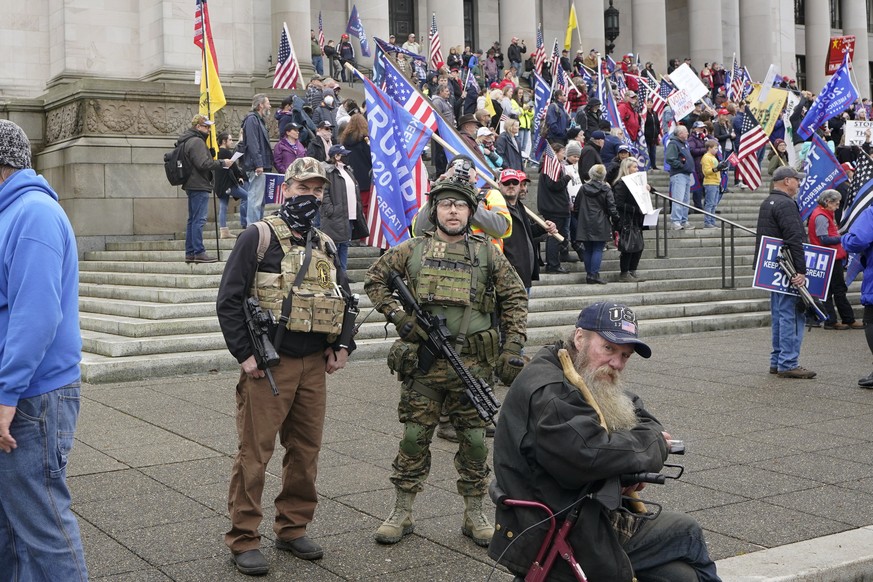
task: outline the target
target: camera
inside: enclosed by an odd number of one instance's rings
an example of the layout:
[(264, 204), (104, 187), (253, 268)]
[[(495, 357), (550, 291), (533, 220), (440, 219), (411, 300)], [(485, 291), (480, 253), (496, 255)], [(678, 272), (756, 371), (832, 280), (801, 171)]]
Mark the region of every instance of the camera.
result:
[(451, 163), (451, 167), (455, 170), (452, 179), (467, 184), (470, 182), (470, 172), (473, 168), (472, 160), (466, 157), (458, 156)]

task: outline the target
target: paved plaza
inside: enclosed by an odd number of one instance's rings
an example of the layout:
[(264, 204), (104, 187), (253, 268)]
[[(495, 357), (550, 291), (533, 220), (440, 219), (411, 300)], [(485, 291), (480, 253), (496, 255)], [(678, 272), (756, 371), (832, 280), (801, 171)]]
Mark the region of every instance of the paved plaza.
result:
[[(801, 364), (819, 373), (815, 380), (787, 380), (768, 374), (769, 328), (654, 337), (652, 359), (632, 358), (626, 372), (629, 388), (640, 395), (673, 436), (686, 442), (685, 477), (664, 486), (649, 485), (644, 497), (692, 514), (705, 528), (712, 556), (718, 560), (873, 525), (873, 392), (857, 388), (857, 379), (870, 373), (871, 359), (862, 331), (811, 331), (804, 341)], [(237, 573), (222, 540), (228, 525), (226, 495), (232, 457), (235, 451), (234, 398), (235, 374), (223, 373), (85, 386), (80, 421), (68, 477), (82, 529), (87, 562), (93, 579), (109, 582), (217, 581), (249, 579)], [(309, 563), (272, 548), (272, 500), (278, 491), (281, 453), (272, 458), (267, 481), (262, 547), (272, 568), (265, 580), (323, 581), (358, 580), (405, 581), (508, 581), (513, 578), (492, 564), (485, 552), (459, 533), (464, 504), (455, 491), (454, 444), (435, 438), (431, 477), (415, 505), (416, 532), (395, 546), (379, 546), (371, 534), (388, 513), (394, 494), (388, 478), (401, 433), (396, 413), (398, 384), (382, 362), (356, 362), (352, 359), (348, 367), (329, 378), (327, 418), (318, 476), (320, 503), (308, 533), (326, 548), (324, 559)]]

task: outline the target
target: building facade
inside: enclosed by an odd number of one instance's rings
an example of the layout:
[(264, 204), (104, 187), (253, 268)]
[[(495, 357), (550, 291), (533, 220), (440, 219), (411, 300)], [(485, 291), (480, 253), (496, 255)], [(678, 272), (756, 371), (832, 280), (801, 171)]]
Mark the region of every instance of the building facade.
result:
[[(167, 185), (161, 168), (163, 155), (196, 112), (199, 90), (194, 78), (202, 57), (193, 43), (193, 0), (33, 0), (8, 3), (0, 27), (0, 53), (7, 56), (0, 65), (0, 116), (22, 124), (34, 143), (36, 168), (56, 186), (84, 249), (97, 248), (116, 237), (145, 236), (164, 237), (183, 229), (186, 212), (185, 193)], [(698, 69), (706, 62), (730, 63), (734, 52), (756, 80), (762, 79), (771, 63), (815, 92), (825, 83), (825, 56), (831, 36), (856, 35), (855, 78), (862, 95), (869, 96), (873, 0), (575, 0), (580, 28), (572, 34), (571, 57), (577, 49), (604, 48), (604, 11), (611, 3), (619, 12), (620, 33), (615, 40), (615, 54), (639, 53), (643, 61), (652, 61), (658, 71), (666, 71), (668, 59), (690, 57)], [(208, 0), (220, 75), (229, 105), (216, 115), (220, 129), (237, 130), (255, 92), (266, 92), (277, 102), (284, 94), (270, 89), (279, 31), (286, 22), (306, 79), (311, 74), (310, 29), (317, 29), (320, 12), (326, 38), (338, 40), (355, 3), (368, 36), (384, 38), (393, 32), (400, 43), (413, 31), (426, 52), (430, 16), (435, 13), (445, 56), (452, 45), (487, 49), (497, 39), (505, 51), (513, 35), (525, 40), (529, 51), (534, 49), (537, 23), (541, 21), (547, 48), (557, 39), (563, 44), (570, 3), (566, 0)], [(371, 59), (360, 57), (361, 65), (371, 65)], [(360, 95), (360, 87), (345, 91)]]

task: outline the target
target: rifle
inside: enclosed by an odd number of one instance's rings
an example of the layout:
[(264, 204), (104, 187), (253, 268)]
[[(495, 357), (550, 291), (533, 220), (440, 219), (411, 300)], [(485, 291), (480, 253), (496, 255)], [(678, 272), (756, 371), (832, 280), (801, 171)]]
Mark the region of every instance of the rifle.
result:
[(248, 297), (243, 304), (246, 325), (253, 348), (258, 368), (265, 371), (274, 396), (279, 396), (279, 391), (270, 368), (276, 366), (280, 360), (279, 356), (269, 338), (269, 334), (275, 324), (271, 314), (264, 313), (256, 297)]
[(389, 288), (397, 293), (400, 302), (406, 312), (415, 315), (418, 325), (426, 332), (428, 337), (419, 350), (419, 368), (422, 373), (427, 373), (438, 358), (444, 357), (464, 385), (466, 397), (476, 410), (481, 419), (490, 423), (500, 407), (500, 403), (495, 396), (492, 389), (487, 382), (472, 375), (462, 362), (459, 355), (452, 346), (450, 333), (446, 325), (445, 317), (432, 314), (422, 309), (398, 273), (390, 271), (388, 282)]
[[(829, 319), (821, 307), (821, 302), (817, 299), (811, 296), (811, 295), (805, 286), (796, 286), (792, 284), (791, 286), (796, 289), (800, 297), (808, 310), (814, 314), (819, 321), (825, 321)], [(786, 276), (790, 279), (798, 274), (794, 266), (791, 252), (787, 245), (783, 244), (778, 254), (777, 259), (780, 268)]]

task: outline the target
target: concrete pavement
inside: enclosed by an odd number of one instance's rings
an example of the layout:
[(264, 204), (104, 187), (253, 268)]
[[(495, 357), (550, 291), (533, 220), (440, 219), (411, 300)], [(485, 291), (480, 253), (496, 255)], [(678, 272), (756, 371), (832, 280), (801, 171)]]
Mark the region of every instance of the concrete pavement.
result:
[[(625, 372), (628, 382), (675, 437), (686, 441), (685, 475), (680, 481), (646, 488), (645, 497), (696, 516), (706, 531), (711, 553), (730, 580), (864, 580), (873, 575), (873, 532), (860, 528), (873, 524), (873, 392), (857, 388), (857, 378), (869, 374), (871, 358), (861, 331), (811, 331), (804, 341), (801, 364), (818, 372), (815, 380), (787, 380), (768, 374), (769, 328), (652, 337), (653, 358), (633, 358)], [(217, 581), (249, 579), (236, 573), (221, 539), (227, 528), (226, 489), (236, 442), (233, 417), (235, 374), (219, 373), (123, 383), (83, 386), (83, 402), (76, 443), (69, 466), (69, 481), (84, 537), (86, 557), (92, 578), (108, 582)], [(416, 502), (417, 531), (394, 547), (379, 546), (371, 534), (386, 515), (393, 498), (388, 476), (401, 431), (396, 415), (398, 384), (383, 364), (350, 362), (349, 367), (329, 378), (327, 419), (318, 477), (320, 503), (309, 533), (325, 547), (325, 558), (311, 564), (272, 548), (272, 499), (278, 490), (281, 454), (273, 458), (267, 481), (262, 547), (272, 567), (267, 580), (337, 581), (341, 580), (456, 581), (512, 580), (507, 573), (493, 567), (486, 553), (459, 533), (463, 504), (455, 490), (454, 444), (434, 439), (432, 472), (427, 486)], [(827, 560), (835, 560), (845, 573), (847, 560), (854, 562), (854, 573), (843, 578)], [(814, 577), (796, 576), (810, 569), (799, 558), (825, 568)], [(828, 549), (848, 545), (855, 549), (842, 555)]]

